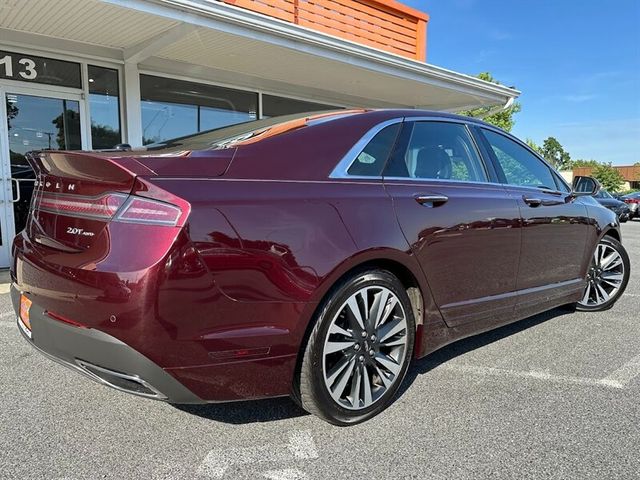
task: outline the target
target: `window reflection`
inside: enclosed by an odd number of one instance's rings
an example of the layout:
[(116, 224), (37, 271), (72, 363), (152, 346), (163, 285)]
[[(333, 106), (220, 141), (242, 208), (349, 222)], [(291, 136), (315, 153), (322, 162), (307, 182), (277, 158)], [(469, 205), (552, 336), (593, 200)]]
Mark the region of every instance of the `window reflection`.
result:
[(7, 93), (6, 98), (6, 104), (8, 113), (9, 143), (12, 161), (27, 163), (23, 155), (30, 150), (55, 149), (75, 150), (81, 148), (79, 103), (77, 101)]
[(34, 186), (35, 174), (25, 158), (25, 153), (29, 151), (49, 149), (77, 150), (81, 148), (80, 109), (78, 101), (18, 94), (7, 93), (5, 99), (7, 112), (8, 138), (11, 168), (12, 186), (13, 199), (20, 199), (13, 203), (16, 233), (21, 231), (26, 224), (30, 201)]
[(121, 135), (119, 101), (118, 70), (94, 66), (88, 66), (89, 97), (91, 116), (91, 125), (92, 145), (94, 149), (110, 149), (121, 142)]
[(226, 88), (141, 74), (140, 79), (143, 134), (143, 143), (148, 144), (257, 119), (257, 94)]
[(318, 103), (271, 95), (263, 94), (262, 99), (262, 112), (264, 117), (269, 117), (292, 114), (328, 110), (334, 110), (343, 108), (330, 105)]

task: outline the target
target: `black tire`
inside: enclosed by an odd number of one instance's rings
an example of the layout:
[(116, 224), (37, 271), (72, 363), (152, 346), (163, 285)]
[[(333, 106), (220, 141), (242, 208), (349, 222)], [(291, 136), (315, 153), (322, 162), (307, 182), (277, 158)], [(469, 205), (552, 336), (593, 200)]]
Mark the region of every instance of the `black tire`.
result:
[[(334, 288), (321, 305), (304, 351), (300, 368), (298, 385), (294, 389), (303, 408), (313, 414), (334, 425), (345, 426), (360, 423), (378, 414), (390, 405), (406, 374), (412, 356), (415, 339), (415, 321), (411, 304), (405, 289), (397, 277), (385, 270), (365, 270), (347, 278)], [(343, 406), (333, 398), (325, 381), (325, 355), (324, 351), (325, 341), (329, 339), (329, 329), (343, 313), (347, 307), (346, 302), (366, 287), (373, 287), (374, 295), (377, 288), (388, 289), (397, 299), (406, 318), (406, 344), (403, 353), (400, 371), (394, 377), (393, 383), (368, 407), (359, 408), (360, 401), (350, 409)], [(356, 369), (360, 368), (357, 376), (363, 378), (367, 373), (374, 371), (374, 367), (363, 365), (375, 364), (375, 356), (365, 359), (362, 367), (358, 366), (357, 360), (362, 361), (362, 356), (350, 349), (331, 354), (338, 355), (343, 362), (351, 355)], [(355, 381), (353, 376), (347, 385), (353, 386)], [(356, 338), (356, 328), (349, 332)], [(358, 380), (358, 394), (363, 391)], [(359, 354), (370, 348), (367, 344)], [(390, 317), (393, 321), (397, 318), (394, 313)], [(368, 342), (369, 337), (361, 341)]]
[[(622, 262), (621, 261), (622, 271), (622, 280), (619, 287), (615, 292), (608, 300), (601, 303), (591, 305), (583, 302), (584, 299), (576, 303), (576, 310), (590, 312), (607, 310), (611, 308), (624, 292), (627, 286), (630, 276), (630, 260), (625, 248), (618, 240), (610, 236), (605, 236), (599, 241), (598, 246), (603, 245), (613, 249), (620, 255)], [(592, 263), (590, 269), (590, 275), (594, 265), (593, 256), (592, 254)], [(589, 289), (589, 284), (585, 287)]]

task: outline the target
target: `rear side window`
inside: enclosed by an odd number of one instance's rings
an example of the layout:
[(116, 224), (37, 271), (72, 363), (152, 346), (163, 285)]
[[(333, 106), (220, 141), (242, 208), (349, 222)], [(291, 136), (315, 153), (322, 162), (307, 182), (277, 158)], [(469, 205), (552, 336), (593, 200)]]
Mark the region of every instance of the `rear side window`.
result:
[(491, 147), (504, 174), (507, 184), (517, 186), (540, 187), (555, 190), (559, 188), (549, 167), (532, 153), (522, 146), (505, 136), (490, 130), (482, 129), (484, 135)]
[(410, 132), (403, 132), (407, 148), (397, 149), (384, 176), (417, 179), (438, 179), (464, 181), (487, 182), (487, 175), (468, 132), (464, 125), (455, 123), (428, 121), (406, 122), (406, 127)]
[(377, 177), (381, 176), (382, 171), (394, 145), (401, 125), (400, 122), (386, 127), (376, 134), (373, 138), (356, 158), (347, 171), (348, 175), (359, 176), (370, 176)]

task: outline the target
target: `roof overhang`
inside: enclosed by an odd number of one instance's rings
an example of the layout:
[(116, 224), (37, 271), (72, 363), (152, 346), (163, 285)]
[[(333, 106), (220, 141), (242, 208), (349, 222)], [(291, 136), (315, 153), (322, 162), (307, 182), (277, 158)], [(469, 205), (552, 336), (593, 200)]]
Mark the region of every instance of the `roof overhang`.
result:
[[(50, 2), (46, 0), (25, 0), (20, 3), (21, 15), (0, 14), (0, 43), (33, 44), (46, 50), (64, 50), (87, 56), (138, 64), (141, 70), (169, 73), (286, 95), (300, 96), (321, 102), (361, 107), (413, 107), (452, 111), (486, 105), (505, 105), (520, 94), (517, 90), (382, 51), (219, 2), (208, 0), (69, 0), (65, 2)], [(33, 17), (22, 10), (32, 10), (42, 20), (43, 11), (52, 10), (47, 22), (28, 21)]]

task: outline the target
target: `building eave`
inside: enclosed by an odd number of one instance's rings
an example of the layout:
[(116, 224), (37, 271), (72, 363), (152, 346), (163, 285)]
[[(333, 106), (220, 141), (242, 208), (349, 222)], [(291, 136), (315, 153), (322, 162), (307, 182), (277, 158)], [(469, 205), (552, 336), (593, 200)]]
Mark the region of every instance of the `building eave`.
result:
[(103, 2), (163, 17), (172, 20), (203, 27), (241, 36), (306, 53), (319, 57), (352, 64), (373, 71), (447, 88), (454, 88), (461, 92), (484, 97), (488, 103), (503, 104), (510, 98), (517, 98), (521, 92), (515, 89), (481, 80), (475, 77), (400, 56), (336, 37), (264, 15), (223, 3), (206, 0), (102, 0)]

